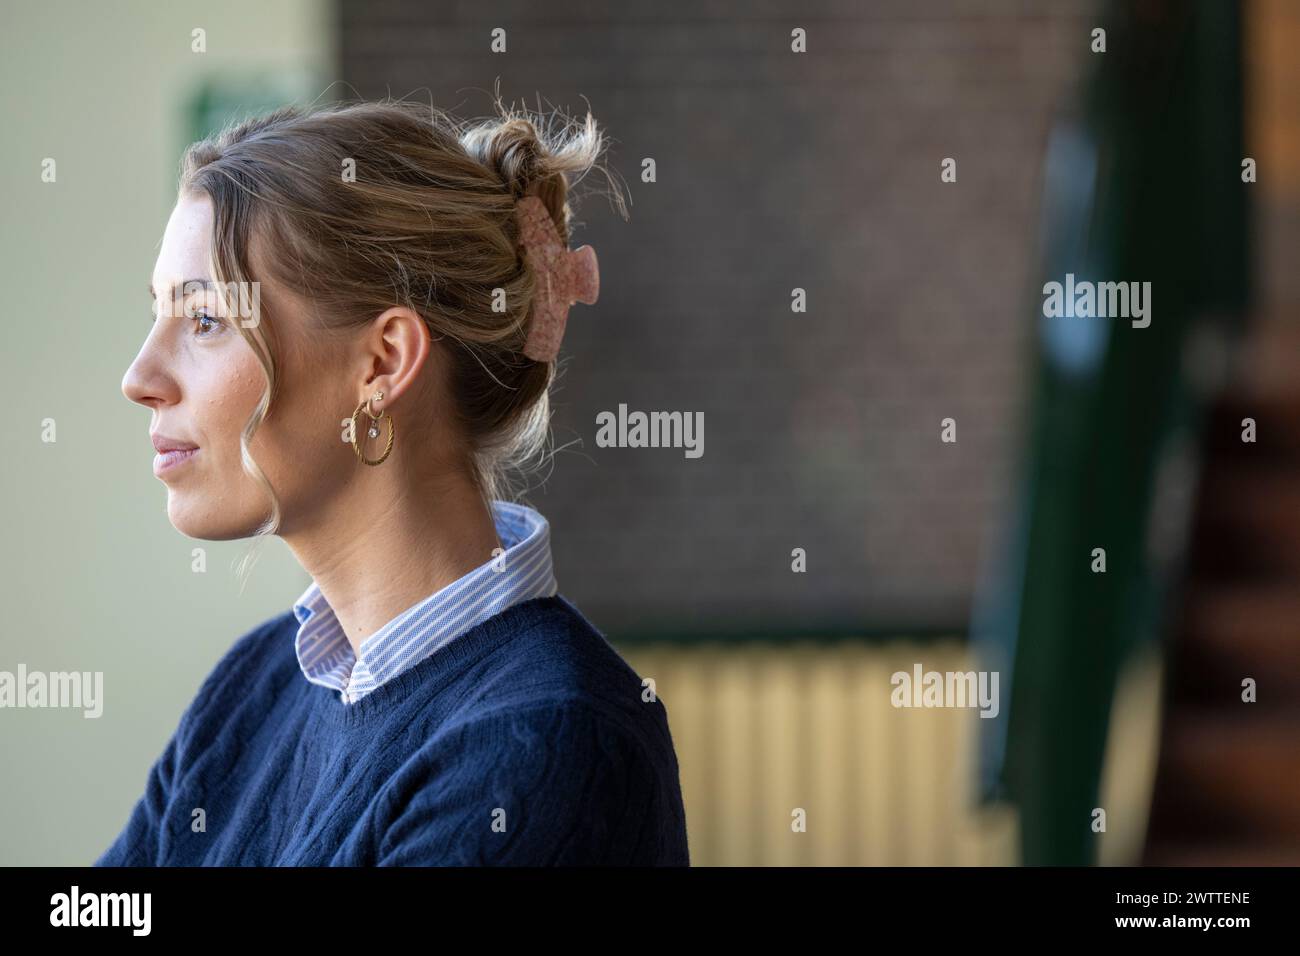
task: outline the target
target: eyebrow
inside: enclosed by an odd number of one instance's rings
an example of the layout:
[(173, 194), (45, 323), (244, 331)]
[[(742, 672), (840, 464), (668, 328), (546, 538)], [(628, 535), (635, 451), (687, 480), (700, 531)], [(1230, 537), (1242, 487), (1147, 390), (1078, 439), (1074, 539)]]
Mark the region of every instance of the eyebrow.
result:
[[(201, 288), (208, 290), (215, 289), (216, 285), (213, 280), (206, 278), (195, 278), (183, 280), (178, 286), (183, 289), (192, 284), (196, 284)], [(148, 290), (151, 296), (156, 299), (157, 294), (151, 281), (148, 286)]]

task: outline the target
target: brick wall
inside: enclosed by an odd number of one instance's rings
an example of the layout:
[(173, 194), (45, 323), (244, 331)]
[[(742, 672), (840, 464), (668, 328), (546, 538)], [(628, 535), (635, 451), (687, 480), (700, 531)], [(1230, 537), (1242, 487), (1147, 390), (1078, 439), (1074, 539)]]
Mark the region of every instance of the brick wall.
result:
[[(624, 223), (598, 194), (581, 204), (574, 240), (599, 249), (603, 282), (600, 303), (571, 312), (554, 423), (556, 446), (575, 440), (529, 499), (552, 520), (560, 589), (610, 635), (664, 629), (964, 626), (984, 542), (1007, 499), (1019, 434), (1042, 162), (1050, 117), (1068, 97), (1087, 58), (1093, 3), (950, 2), (667, 3), (619, 7), (574, 2), (470, 4), (342, 0), (342, 76), (362, 96), (415, 95), (466, 116), (486, 115), (497, 76), (504, 98), (580, 111), (585, 98), (615, 141), (608, 160), (628, 184), (632, 217)], [(705, 454), (688, 461), (679, 449), (597, 448), (595, 417), (621, 403), (632, 409), (703, 411)], [(509, 53), (489, 53), (489, 31), (507, 29)], [(809, 53), (790, 53), (790, 30), (807, 29)], [(940, 183), (940, 160), (958, 159), (958, 183)], [(957, 444), (940, 443), (940, 420), (957, 419)], [(640, 160), (657, 161), (658, 183), (640, 183)], [(790, 292), (807, 289), (808, 313), (791, 313)], [(789, 570), (794, 547), (807, 549), (808, 573)]]

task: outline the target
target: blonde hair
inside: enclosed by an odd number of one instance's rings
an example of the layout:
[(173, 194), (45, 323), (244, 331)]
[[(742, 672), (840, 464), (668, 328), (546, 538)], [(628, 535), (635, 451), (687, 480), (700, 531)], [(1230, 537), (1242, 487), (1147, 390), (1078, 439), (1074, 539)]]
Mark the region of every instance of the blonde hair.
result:
[[(468, 474), (484, 501), (519, 496), (519, 482), (545, 462), (555, 364), (523, 356), (535, 279), (519, 249), (514, 204), (527, 193), (538, 196), (550, 212), (562, 241), (570, 240), (570, 189), (589, 169), (596, 168), (602, 154), (604, 137), (588, 110), (584, 121), (562, 123), (558, 131), (539, 115), (504, 107), (496, 96), (496, 117), (463, 122), (432, 106), (390, 99), (307, 108), (289, 106), (236, 124), (188, 148), (182, 161), (179, 193), (207, 195), (215, 209), (211, 268), (219, 289), (230, 290), (257, 279), (248, 252), (254, 233), (276, 254), (255, 265), (278, 284), (310, 301), (313, 320), (323, 332), (361, 326), (392, 305), (406, 305), (422, 317), (435, 343), (447, 342), (448, 384), (459, 429), (466, 441)], [(261, 400), (240, 434), (243, 469), (263, 487), (272, 501), (271, 516), (255, 531), (254, 542), (280, 529), (281, 509), (272, 487), (249, 453), (249, 442), (271, 409), (277, 386), (277, 347), (274, 315), (263, 306), (256, 324), (233, 323), (255, 352), (268, 380)], [(505, 290), (505, 312), (492, 309), (495, 289)], [(628, 212), (617, 187), (610, 194), (624, 219)]]

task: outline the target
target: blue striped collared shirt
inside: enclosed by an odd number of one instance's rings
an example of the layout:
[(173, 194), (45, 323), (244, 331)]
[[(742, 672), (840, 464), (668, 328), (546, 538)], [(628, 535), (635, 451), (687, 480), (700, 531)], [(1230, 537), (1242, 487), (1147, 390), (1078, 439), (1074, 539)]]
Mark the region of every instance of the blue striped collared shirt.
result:
[(295, 645), (299, 665), (307, 681), (340, 691), (343, 703), (353, 703), (483, 621), (517, 603), (537, 597), (552, 596), (558, 592), (552, 565), (548, 522), (538, 511), (520, 504), (494, 500), (492, 507), (496, 529), (505, 551), (397, 616), (361, 643), (359, 660), (322, 592), (314, 581), (292, 607), (299, 624)]

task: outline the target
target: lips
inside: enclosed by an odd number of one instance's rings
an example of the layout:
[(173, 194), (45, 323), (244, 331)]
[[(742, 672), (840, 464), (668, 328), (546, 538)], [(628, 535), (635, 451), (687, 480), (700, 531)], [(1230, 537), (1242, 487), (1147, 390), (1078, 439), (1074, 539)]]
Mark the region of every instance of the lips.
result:
[(163, 454), (170, 452), (182, 452), (195, 450), (199, 447), (193, 443), (171, 438), (160, 434), (151, 435), (153, 446), (158, 453)]
[(155, 456), (153, 467), (155, 475), (161, 477), (194, 457), (199, 452), (198, 447), (188, 450), (163, 452)]
[(155, 456), (153, 468), (155, 475), (160, 477), (172, 469), (191, 459), (199, 451), (199, 447), (193, 443), (184, 441), (159, 434), (153, 434), (152, 442), (158, 454)]

